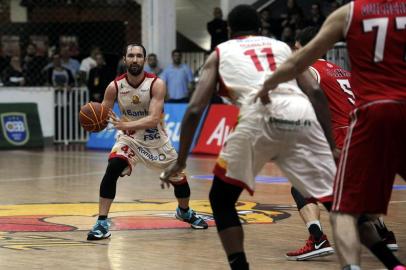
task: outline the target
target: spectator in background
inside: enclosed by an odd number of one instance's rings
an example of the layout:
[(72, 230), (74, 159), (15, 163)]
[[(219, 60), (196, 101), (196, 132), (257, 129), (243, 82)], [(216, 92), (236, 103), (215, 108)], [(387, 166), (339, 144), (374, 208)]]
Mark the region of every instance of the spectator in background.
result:
[(147, 65), (145, 65), (144, 70), (145, 72), (152, 73), (158, 76), (161, 74), (162, 70), (158, 65), (157, 55), (153, 53), (149, 53), (147, 59)]
[(60, 48), (60, 54), (62, 66), (69, 69), (72, 73), (75, 79), (79, 79), (79, 75), (80, 63), (79, 61), (71, 57), (71, 54), (69, 46), (64, 46)]
[(87, 84), (89, 91), (91, 101), (102, 102), (105, 90), (110, 82), (115, 78), (111, 76), (111, 73), (106, 64), (103, 55), (100, 53), (96, 55), (96, 60), (97, 66), (91, 69), (89, 73), (89, 76)]
[(24, 84), (27, 86), (39, 86), (44, 84), (44, 79), (42, 75), (42, 71), (44, 67), (45, 67), (47, 63), (47, 58), (37, 55), (37, 46), (33, 43), (29, 43), (26, 48), (26, 53), (23, 59), (22, 67), (24, 71), (26, 83)]
[(123, 59), (120, 59), (118, 62), (117, 66), (116, 75), (119, 76), (127, 72), (126, 65), (124, 63)]
[(20, 57), (18, 56), (12, 56), (9, 64), (3, 71), (2, 77), (2, 81), (4, 86), (24, 86), (25, 84), (24, 72), (21, 63)]
[(47, 80), (47, 85), (52, 86), (58, 89), (66, 89), (70, 90), (71, 87), (74, 86), (75, 82), (72, 72), (67, 68), (62, 66), (61, 56), (57, 53), (53, 55), (52, 60), (52, 65), (48, 67), (45, 71)]
[(295, 32), (294, 31), (291, 27), (285, 27), (282, 32), (280, 40), (286, 43), (292, 48), (294, 47)]
[(83, 59), (80, 66), (79, 71), (80, 69), (80, 74), (81, 82), (83, 83), (87, 82), (89, 74), (90, 69), (94, 67), (96, 67), (97, 64), (95, 58), (96, 60), (96, 54), (102, 53), (99, 47), (95, 46), (94, 45), (91, 49), (89, 57)]
[(2, 74), (4, 69), (8, 66), (9, 66), (10, 61), (9, 57), (3, 55), (3, 52), (2, 47), (0, 42), (0, 75)]
[(211, 21), (207, 23), (207, 30), (209, 33), (211, 37), (211, 50), (213, 51), (217, 45), (223, 42), (228, 40), (228, 30), (227, 23), (226, 21), (222, 19), (223, 15), (222, 11), (219, 7), (215, 7), (213, 11), (214, 19)]
[(193, 75), (192, 71), (188, 65), (181, 63), (182, 56), (180, 51), (176, 49), (172, 51), (172, 57), (173, 63), (167, 66), (163, 71), (160, 77), (166, 84), (169, 98), (167, 101), (169, 103), (187, 103), (189, 99), (189, 94), (193, 86)]
[(328, 10), (328, 14), (327, 12), (326, 17), (340, 7), (340, 5), (338, 1), (336, 0), (335, 0), (331, 2), (330, 5), (329, 9)]
[(265, 28), (270, 29), (271, 25), (270, 21), (271, 17), (270, 19), (270, 13), (268, 9), (265, 9), (260, 12), (261, 28)]
[(307, 26), (320, 27), (323, 23), (325, 19), (321, 11), (321, 5), (318, 3), (314, 3), (311, 7), (311, 16), (307, 22)]

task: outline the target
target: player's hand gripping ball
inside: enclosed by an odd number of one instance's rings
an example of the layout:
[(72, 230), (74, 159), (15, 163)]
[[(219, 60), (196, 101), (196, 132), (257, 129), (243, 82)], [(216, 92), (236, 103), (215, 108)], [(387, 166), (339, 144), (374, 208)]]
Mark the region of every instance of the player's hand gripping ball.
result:
[(104, 106), (100, 103), (94, 102), (89, 102), (81, 107), (79, 116), (79, 120), (81, 125), (86, 131), (91, 132), (98, 132), (102, 130), (107, 126), (108, 122), (107, 122), (109, 115), (109, 110)]

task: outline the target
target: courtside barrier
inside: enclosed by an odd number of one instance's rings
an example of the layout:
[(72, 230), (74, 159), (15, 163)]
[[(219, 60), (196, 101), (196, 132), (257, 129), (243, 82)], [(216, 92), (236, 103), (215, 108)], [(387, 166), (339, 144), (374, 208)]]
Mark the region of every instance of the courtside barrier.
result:
[(60, 90), (55, 90), (55, 133), (54, 142), (59, 143), (70, 144), (68, 143), (86, 142), (88, 135), (83, 128), (80, 127), (79, 120), (79, 112), (81, 107), (89, 101), (87, 88), (74, 88), (71, 90), (64, 89)]

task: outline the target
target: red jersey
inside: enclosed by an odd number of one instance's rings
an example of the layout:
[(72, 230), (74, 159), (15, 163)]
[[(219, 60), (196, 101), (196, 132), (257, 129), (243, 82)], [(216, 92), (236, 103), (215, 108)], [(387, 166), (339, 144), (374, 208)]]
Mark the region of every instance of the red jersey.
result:
[(396, 100), (406, 100), (406, 0), (358, 0), (350, 3), (350, 7), (349, 22), (347, 26), (346, 33), (347, 46), (352, 67), (352, 71), (351, 84), (356, 95), (357, 106), (373, 101), (385, 99)]
[(348, 127), (349, 122), (349, 114), (355, 107), (355, 97), (351, 89), (350, 82), (351, 73), (337, 65), (319, 58), (311, 67), (311, 70), (316, 74), (316, 78), (327, 98), (329, 102), (329, 107), (332, 118), (332, 129)]

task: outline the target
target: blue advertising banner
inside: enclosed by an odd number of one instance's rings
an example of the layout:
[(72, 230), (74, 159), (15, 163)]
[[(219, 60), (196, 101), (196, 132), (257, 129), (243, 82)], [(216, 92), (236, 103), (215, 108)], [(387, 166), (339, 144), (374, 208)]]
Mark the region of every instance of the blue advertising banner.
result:
[[(181, 123), (188, 104), (165, 104), (164, 107), (165, 114), (164, 118), (166, 131), (171, 142), (175, 149), (178, 151), (179, 145)], [(115, 138), (116, 130), (109, 125), (105, 130), (97, 133), (90, 133), (89, 139), (86, 146), (87, 148), (98, 149), (103, 149), (110, 150), (114, 144)], [(119, 117), (120, 113), (117, 103), (116, 103), (113, 110)], [(200, 127), (203, 121), (200, 121), (197, 134), (199, 134)], [(202, 118), (204, 120), (204, 114)]]

